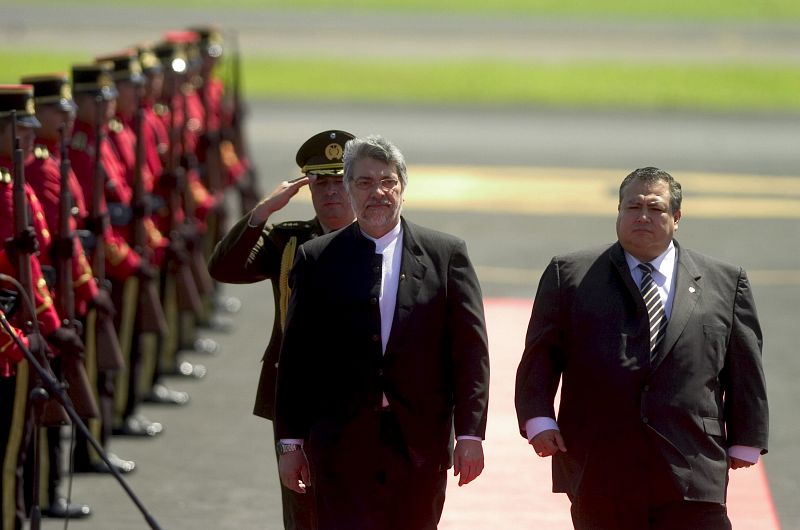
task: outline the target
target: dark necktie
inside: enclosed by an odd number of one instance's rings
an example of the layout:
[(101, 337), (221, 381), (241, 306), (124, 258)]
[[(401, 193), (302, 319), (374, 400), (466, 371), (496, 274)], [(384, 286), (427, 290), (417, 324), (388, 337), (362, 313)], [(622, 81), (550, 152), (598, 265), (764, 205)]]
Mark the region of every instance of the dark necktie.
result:
[(663, 340), (667, 323), (667, 320), (661, 298), (656, 285), (652, 277), (652, 273), (655, 268), (649, 263), (646, 263), (637, 265), (643, 274), (640, 286), (640, 290), (647, 310), (649, 322), (650, 348), (650, 355), (653, 359), (656, 350), (661, 341)]

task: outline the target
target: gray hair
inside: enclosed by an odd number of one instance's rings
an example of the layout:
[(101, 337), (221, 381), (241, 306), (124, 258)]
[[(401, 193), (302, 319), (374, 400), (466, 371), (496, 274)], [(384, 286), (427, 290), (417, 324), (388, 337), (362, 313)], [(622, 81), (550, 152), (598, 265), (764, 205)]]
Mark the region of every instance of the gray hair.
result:
[(346, 143), (343, 156), (344, 172), (344, 183), (348, 188), (354, 177), (353, 173), (355, 164), (358, 160), (370, 158), (384, 162), (395, 167), (403, 189), (405, 189), (407, 182), (407, 171), (405, 159), (398, 147), (388, 140), (379, 135), (370, 135), (370, 136), (354, 138)]
[(625, 187), (635, 180), (647, 184), (653, 184), (660, 181), (666, 182), (670, 193), (670, 207), (673, 214), (680, 209), (682, 202), (682, 189), (680, 183), (673, 178), (668, 172), (654, 167), (646, 167), (637, 169), (625, 177), (620, 185), (619, 192), (619, 203), (621, 204)]

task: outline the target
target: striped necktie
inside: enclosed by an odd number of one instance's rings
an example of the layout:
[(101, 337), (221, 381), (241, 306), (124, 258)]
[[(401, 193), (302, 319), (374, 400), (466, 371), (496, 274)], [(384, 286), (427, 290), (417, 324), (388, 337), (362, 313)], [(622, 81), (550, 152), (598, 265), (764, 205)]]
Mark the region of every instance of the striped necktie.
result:
[(655, 356), (655, 352), (661, 341), (663, 340), (667, 324), (667, 320), (661, 298), (652, 275), (654, 268), (649, 262), (644, 264), (639, 264), (638, 267), (642, 272), (642, 278), (640, 286), (640, 290), (647, 310), (649, 322), (650, 348), (650, 353), (651, 359)]

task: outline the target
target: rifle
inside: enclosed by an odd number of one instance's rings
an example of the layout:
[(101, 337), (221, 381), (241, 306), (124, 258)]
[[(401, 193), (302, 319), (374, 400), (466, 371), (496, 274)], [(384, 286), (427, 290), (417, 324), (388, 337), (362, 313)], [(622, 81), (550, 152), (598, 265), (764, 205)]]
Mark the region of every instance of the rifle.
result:
[(258, 173), (253, 161), (249, 158), (243, 123), (244, 119), (244, 111), (241, 93), (241, 64), (240, 49), (238, 41), (238, 34), (234, 32), (232, 36), (233, 45), (232, 80), (233, 112), (232, 129), (229, 134), (239, 158), (247, 159), (248, 163), (246, 174), (237, 186), (240, 195), (242, 216), (246, 214), (257, 205), (262, 195), (259, 185)]
[[(64, 125), (60, 127), (61, 139), (60, 147), (61, 153), (60, 171), (59, 226), (57, 249), (55, 263), (57, 274), (56, 290), (57, 311), (63, 320), (63, 326), (79, 333), (79, 324), (75, 318), (73, 278), (72, 280), (72, 261), (75, 238), (70, 226), (71, 208), (73, 202), (69, 187), (70, 160), (67, 155), (67, 144), (64, 134)], [(61, 355), (62, 370), (67, 386), (67, 391), (79, 416), (86, 418), (96, 418), (101, 415), (82, 359), (75, 355)]]
[[(145, 222), (151, 214), (145, 193), (144, 181), (142, 170), (144, 159), (142, 126), (143, 128), (144, 110), (138, 105), (134, 121), (134, 127), (136, 140), (135, 149), (134, 182), (132, 202), (134, 206), (133, 233), (134, 248), (144, 260), (152, 264), (152, 252), (148, 245), (148, 236)], [(168, 327), (155, 279), (141, 279), (139, 294), (139, 310), (141, 331), (158, 333), (163, 336), (168, 332)]]
[[(203, 253), (196, 217), (196, 204), (187, 178), (183, 196), (185, 217), (184, 222), (192, 236), (187, 242), (187, 248), (190, 254), (189, 266), (199, 295), (206, 295), (213, 292), (213, 285), (208, 270), (206, 259)], [(189, 170), (196, 169), (197, 163), (193, 153), (188, 153), (186, 145), (187, 126), (189, 120), (188, 93), (184, 91), (182, 100), (183, 106), (183, 120), (181, 126), (181, 151), (186, 162), (185, 173), (188, 177)]]
[[(108, 214), (104, 207), (104, 194), (106, 177), (101, 162), (102, 133), (100, 116), (102, 99), (99, 95), (95, 100), (95, 133), (92, 202), (91, 208), (92, 226), (96, 242), (92, 259), (92, 266), (99, 288), (110, 291), (110, 283), (106, 280), (105, 267), (105, 229), (108, 225)], [(96, 331), (97, 357), (97, 366), (99, 371), (117, 371), (125, 367), (121, 346), (111, 318), (97, 318)]]
[(191, 311), (195, 314), (202, 314), (203, 307), (199, 292), (191, 271), (184, 241), (180, 232), (178, 213), (181, 208), (180, 187), (187, 188), (185, 170), (177, 163), (176, 138), (177, 128), (175, 120), (175, 94), (171, 94), (169, 138), (166, 171), (169, 188), (170, 234), (170, 242), (176, 250), (173, 268), (176, 279), (177, 302), (179, 309)]
[[(28, 204), (25, 189), (24, 159), (16, 129), (16, 111), (12, 110), (11, 117), (14, 179), (13, 184), (14, 224), (14, 233), (20, 238), (30, 224), (28, 213)], [(55, 426), (68, 424), (69, 420), (66, 411), (61, 404), (54, 400), (50, 399), (45, 401), (37, 401), (35, 419), (40, 426)], [(20, 249), (17, 266), (19, 280), (30, 300), (34, 300), (34, 294), (30, 254)], [(20, 308), (20, 321), (25, 323), (25, 330), (26, 334), (38, 333), (38, 327), (34, 323), (37, 317), (31, 313), (26, 304), (22, 304)], [(30, 388), (43, 388), (41, 379), (36, 370), (31, 370)], [(34, 351), (37, 361), (44, 367), (49, 368), (49, 364), (43, 351)]]

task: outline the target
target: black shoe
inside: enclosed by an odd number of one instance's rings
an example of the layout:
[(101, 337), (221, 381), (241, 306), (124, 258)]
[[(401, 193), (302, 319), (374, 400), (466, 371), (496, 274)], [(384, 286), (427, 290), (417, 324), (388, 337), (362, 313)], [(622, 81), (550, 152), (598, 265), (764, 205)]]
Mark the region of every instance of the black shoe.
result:
[(155, 437), (163, 431), (163, 427), (161, 423), (148, 421), (144, 416), (138, 415), (132, 415), (126, 418), (121, 426), (116, 427), (112, 430), (112, 434), (116, 435), (140, 437)]
[(238, 298), (230, 296), (220, 295), (214, 298), (214, 307), (219, 310), (231, 314), (236, 314), (241, 310), (242, 304), (241, 300)]
[(182, 361), (174, 371), (164, 373), (165, 376), (170, 376), (187, 377), (197, 379), (201, 379), (206, 376), (207, 370), (205, 366), (201, 364), (193, 363), (186, 361)]
[(212, 339), (208, 338), (200, 338), (195, 340), (193, 346), (193, 351), (197, 353), (208, 354), (215, 354), (219, 352), (220, 348), (219, 344)]
[[(136, 466), (135, 461), (125, 460), (112, 453), (107, 453), (107, 456), (113, 468), (120, 474), (126, 474), (134, 471)], [(74, 471), (77, 473), (110, 473), (108, 466), (101, 460), (97, 461), (90, 461), (84, 464), (76, 464)]]
[(143, 399), (147, 402), (156, 404), (175, 405), (184, 405), (188, 403), (190, 399), (190, 397), (188, 393), (181, 391), (173, 390), (161, 384), (154, 384), (149, 394)]
[(68, 504), (66, 499), (62, 497), (57, 497), (49, 506), (41, 510), (42, 516), (50, 518), (67, 519), (79, 519), (87, 517), (91, 515), (91, 508), (85, 504), (72, 503)]
[(233, 320), (227, 316), (217, 314), (213, 314), (206, 319), (196, 321), (197, 326), (209, 330), (220, 333), (229, 333), (233, 331), (234, 325)]

